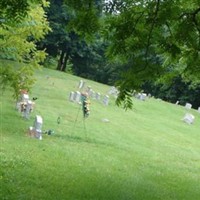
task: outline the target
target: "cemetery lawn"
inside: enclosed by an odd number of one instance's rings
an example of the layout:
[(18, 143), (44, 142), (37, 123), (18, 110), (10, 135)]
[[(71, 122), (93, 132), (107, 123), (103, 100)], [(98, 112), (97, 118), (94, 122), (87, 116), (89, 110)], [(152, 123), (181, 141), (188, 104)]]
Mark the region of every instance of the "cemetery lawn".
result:
[[(0, 200), (107, 200), (200, 200), (200, 114), (195, 110), (190, 111), (195, 117), (195, 124), (189, 125), (181, 120), (187, 111), (184, 107), (168, 103), (152, 98), (145, 101), (134, 99), (134, 109), (125, 111), (115, 105), (114, 97), (110, 96), (109, 106), (104, 106), (101, 102), (91, 99), (91, 114), (84, 122), (80, 105), (69, 101), (69, 95), (71, 91), (76, 91), (80, 77), (47, 69), (36, 72), (37, 81), (29, 96), (38, 98), (35, 102), (35, 108), (31, 115), (29, 120), (25, 120), (15, 109), (15, 103), (11, 96), (11, 90), (1, 91), (0, 108)], [(43, 119), (43, 130), (54, 130), (52, 135), (44, 134), (41, 141), (26, 135), (28, 127), (32, 126), (36, 115), (41, 115)], [(109, 86), (86, 80), (86, 84), (91, 86), (94, 91), (106, 95), (110, 88)], [(60, 125), (56, 122), (60, 116)]]

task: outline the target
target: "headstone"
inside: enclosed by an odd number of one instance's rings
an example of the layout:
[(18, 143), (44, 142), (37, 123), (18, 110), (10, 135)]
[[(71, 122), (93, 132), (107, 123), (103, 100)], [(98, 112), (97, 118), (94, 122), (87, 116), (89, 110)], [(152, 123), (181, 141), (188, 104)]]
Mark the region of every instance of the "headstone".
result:
[(33, 102), (29, 100), (26, 102), (24, 113), (23, 111), (23, 117), (26, 117), (24, 118), (29, 119), (30, 112), (32, 111), (33, 106)]
[(80, 103), (81, 97), (81, 93), (78, 91), (76, 91), (74, 96), (74, 100), (75, 102)]
[(140, 98), (139, 99), (143, 101), (145, 101), (147, 96), (147, 94), (145, 93), (141, 93)]
[(96, 94), (96, 100), (100, 101), (101, 97), (101, 95), (98, 91)]
[(183, 119), (183, 121), (189, 124), (193, 124), (195, 118), (192, 114), (188, 113), (186, 113)]
[(87, 86), (86, 93), (88, 93), (88, 95), (89, 95), (92, 89), (91, 86)]
[(78, 85), (78, 89), (83, 89), (83, 88), (85, 84), (86, 83), (82, 80), (80, 80)]
[(176, 105), (180, 104), (179, 103), (179, 101), (176, 101)]
[(22, 94), (21, 97), (21, 101), (25, 101), (25, 102), (29, 100), (29, 95), (27, 94)]
[(108, 92), (109, 95), (113, 95), (116, 99), (118, 96), (119, 92), (116, 87), (112, 86)]
[(191, 109), (192, 108), (192, 104), (188, 103), (186, 103), (185, 108), (187, 109)]
[(115, 94), (119, 91), (113, 86), (112, 86), (109, 91), (108, 94), (113, 95), (111, 94)]
[(96, 99), (96, 94), (93, 90), (93, 93), (91, 97), (92, 99)]
[(72, 91), (71, 91), (69, 96), (69, 100), (72, 101), (74, 101), (74, 97), (75, 93)]
[(146, 100), (147, 94), (145, 93), (138, 93), (134, 96), (138, 99), (144, 101)]
[(198, 111), (200, 114), (200, 107), (198, 107)]
[(89, 97), (93, 97), (94, 92), (95, 93), (91, 88), (88, 93)]
[(41, 139), (42, 139), (42, 128), (43, 120), (41, 116), (37, 115), (36, 115), (33, 128), (34, 128), (34, 129), (36, 133), (36, 138)]
[(103, 99), (103, 104), (107, 106), (108, 106), (109, 102), (109, 96), (107, 95), (105, 95)]

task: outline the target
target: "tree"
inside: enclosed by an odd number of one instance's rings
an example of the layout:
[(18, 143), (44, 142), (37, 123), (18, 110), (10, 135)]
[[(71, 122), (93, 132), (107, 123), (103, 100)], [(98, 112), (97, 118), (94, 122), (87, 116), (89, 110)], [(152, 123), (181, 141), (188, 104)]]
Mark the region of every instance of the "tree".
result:
[[(39, 51), (36, 46), (36, 42), (43, 38), (50, 29), (48, 25), (43, 7), (47, 5), (45, 0), (43, 4), (31, 4), (28, 11), (27, 11), (27, 7), (23, 7), (24, 11), (21, 11), (19, 15), (22, 13), (27, 12), (26, 14), (18, 23), (12, 23), (15, 18), (9, 17), (10, 10), (6, 11), (7, 7), (3, 8), (1, 6), (1, 12), (5, 11), (4, 18), (1, 18), (0, 35), (0, 59), (7, 59), (15, 61), (15, 65), (9, 65), (5, 61), (6, 65), (3, 66), (1, 61), (0, 76), (1, 85), (4, 89), (8, 84), (13, 88), (14, 92), (14, 98), (17, 99), (18, 98), (20, 89), (25, 89), (29, 90), (34, 81), (33, 75), (34, 69), (39, 67), (41, 62), (42, 62), (47, 54), (43, 50)], [(16, 11), (15, 15), (18, 16), (18, 11)], [(37, 12), (34, 11), (37, 10)]]
[(185, 79), (193, 81), (197, 81), (200, 76), (200, 6), (198, 0), (190, 0), (186, 1), (180, 0), (168, 0), (164, 1), (160, 0), (152, 1), (154, 0), (132, 1), (128, 0), (124, 1), (117, 0), (115, 1), (110, 1), (107, 5), (108, 16), (106, 26), (108, 32), (107, 36), (111, 42), (107, 55), (114, 60), (117, 58), (121, 60), (127, 67), (117, 84), (120, 90), (120, 94), (118, 98), (118, 104), (124, 103), (125, 108), (132, 106), (130, 100), (133, 90), (141, 88), (142, 84), (147, 80), (155, 80), (166, 75), (169, 77), (169, 73), (173, 77), (179, 74)]

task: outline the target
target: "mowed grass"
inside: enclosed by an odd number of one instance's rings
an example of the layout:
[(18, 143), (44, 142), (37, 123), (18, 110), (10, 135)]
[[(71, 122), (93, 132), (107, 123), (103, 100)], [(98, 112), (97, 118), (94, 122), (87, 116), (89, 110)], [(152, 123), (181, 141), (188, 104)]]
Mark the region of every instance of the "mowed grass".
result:
[[(69, 101), (69, 92), (77, 90), (78, 83), (81, 78), (52, 70), (44, 69), (35, 73), (37, 81), (29, 97), (37, 97), (35, 108), (28, 120), (23, 119), (15, 109), (15, 103), (11, 96), (11, 91), (7, 90), (1, 97), (0, 102), (1, 160), (0, 173), (0, 199), (5, 200), (43, 200), (47, 199), (58, 200), (105, 200), (109, 199), (118, 200), (200, 200), (200, 114), (195, 110), (190, 111), (195, 117), (195, 123), (190, 126), (181, 120), (187, 111), (184, 107), (164, 102), (153, 98), (143, 102), (133, 98), (134, 109), (126, 111), (116, 106), (114, 97), (110, 96), (109, 106), (105, 106), (100, 102), (90, 99), (91, 103), (90, 107), (91, 111), (89, 118), (83, 120), (82, 110), (80, 105)], [(43, 119), (43, 130), (53, 129), (55, 133), (50, 135), (43, 134), (43, 140), (32, 139), (26, 134), (28, 127), (33, 125), (35, 115), (41, 115)], [(86, 79), (86, 86), (91, 86), (94, 91), (99, 92), (103, 95), (108, 93), (110, 87)], [(60, 116), (60, 125), (56, 122)], [(109, 119), (107, 123), (101, 119)]]

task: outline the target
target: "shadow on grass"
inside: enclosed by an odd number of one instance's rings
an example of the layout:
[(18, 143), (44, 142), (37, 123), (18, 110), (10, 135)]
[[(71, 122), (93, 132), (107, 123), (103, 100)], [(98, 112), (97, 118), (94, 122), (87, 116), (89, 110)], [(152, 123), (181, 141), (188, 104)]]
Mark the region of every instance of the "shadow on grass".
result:
[(85, 134), (81, 136), (73, 135), (75, 134), (67, 135), (63, 135), (57, 134), (53, 136), (60, 139), (62, 139), (66, 140), (70, 142), (81, 143), (85, 143), (97, 145), (101, 145), (109, 147), (114, 147), (114, 144), (107, 142), (100, 141), (89, 137)]

